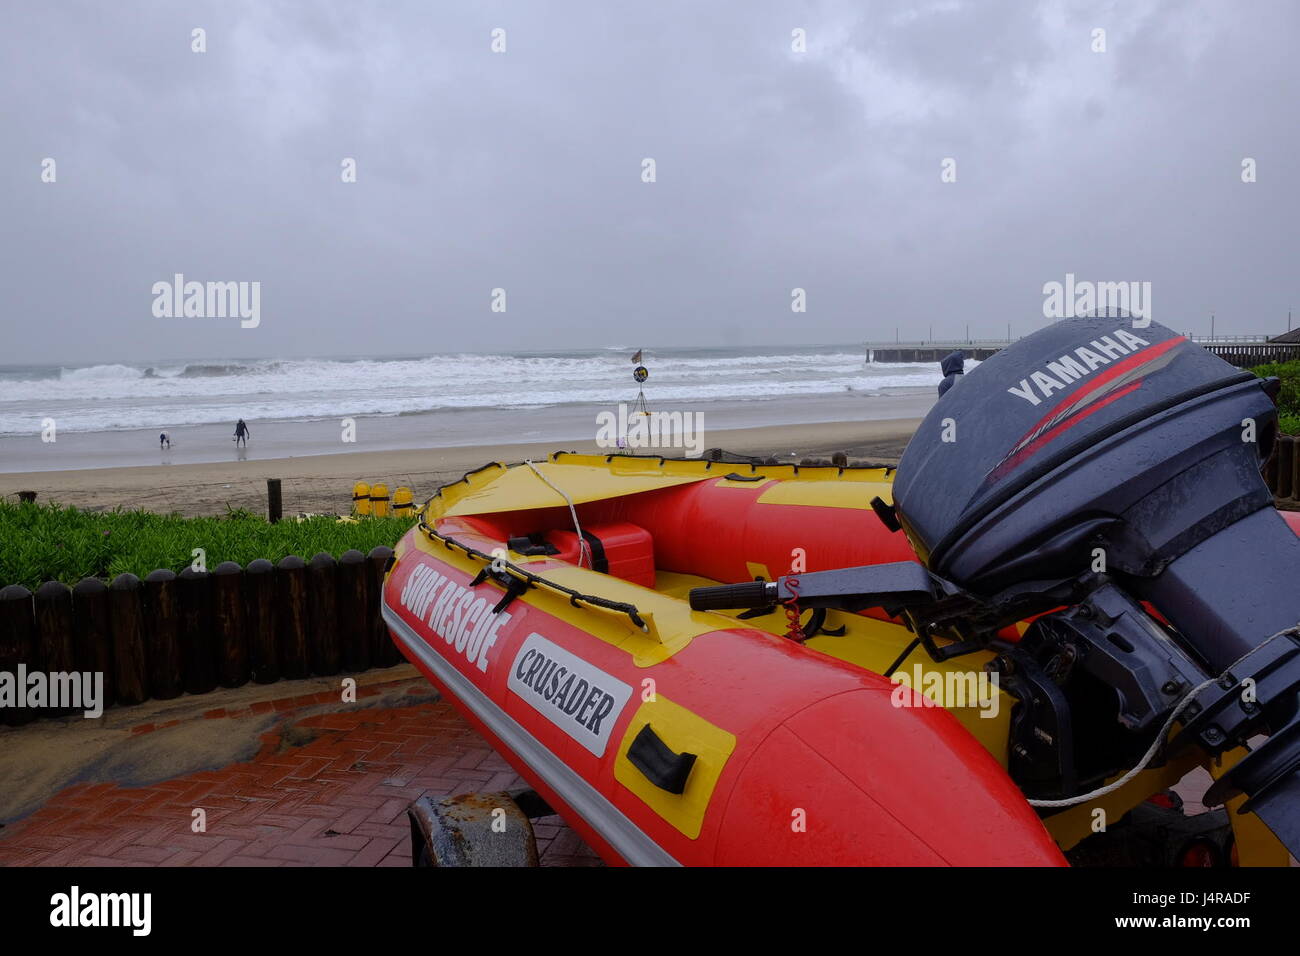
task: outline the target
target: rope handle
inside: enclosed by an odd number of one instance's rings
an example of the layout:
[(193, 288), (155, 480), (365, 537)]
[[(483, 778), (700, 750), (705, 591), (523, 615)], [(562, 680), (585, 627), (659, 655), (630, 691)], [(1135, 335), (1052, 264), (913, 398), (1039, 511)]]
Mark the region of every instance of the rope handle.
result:
[(587, 558), (587, 566), (592, 568), (593, 564), (590, 554), (590, 548), (582, 533), (575, 506), (569, 495), (545, 476), (530, 459), (524, 463), (547, 485), (563, 497), (569, 509), (579, 545), (578, 567), (582, 567), (584, 554)]

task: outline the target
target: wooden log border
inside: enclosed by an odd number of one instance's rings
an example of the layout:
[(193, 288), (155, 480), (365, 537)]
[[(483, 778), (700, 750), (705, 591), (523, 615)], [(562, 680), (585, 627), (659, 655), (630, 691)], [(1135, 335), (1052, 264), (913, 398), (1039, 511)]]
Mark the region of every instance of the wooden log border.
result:
[[(387, 668), (403, 661), (379, 614), (383, 580), (393, 549), (378, 545), (368, 555), (352, 549), (337, 559), (323, 552), (307, 561), (292, 555), (275, 564), (260, 558), (244, 568), (228, 561), (208, 572), (187, 568), (178, 575), (162, 568), (141, 579), (122, 573), (110, 582), (88, 577), (72, 587), (47, 581), (34, 593), (19, 585), (0, 587), (0, 670), (15, 674), (20, 663), (30, 672), (90, 671), (104, 674), (104, 707), (173, 699), (183, 693), (202, 694), (222, 687)], [(63, 712), (0, 706), (0, 725), (17, 726), (38, 718), (63, 716)]]

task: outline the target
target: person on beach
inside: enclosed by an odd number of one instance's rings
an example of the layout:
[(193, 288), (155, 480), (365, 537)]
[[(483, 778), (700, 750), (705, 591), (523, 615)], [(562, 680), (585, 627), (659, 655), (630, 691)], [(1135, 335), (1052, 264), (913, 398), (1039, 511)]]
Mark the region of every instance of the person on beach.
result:
[(235, 440), (237, 445), (242, 442), (246, 448), (248, 438), (251, 434), (249, 429), (242, 417), (238, 421), (235, 427)]
[(160, 451), (165, 449), (169, 450), (171, 446), (169, 434), (166, 432), (160, 432)]

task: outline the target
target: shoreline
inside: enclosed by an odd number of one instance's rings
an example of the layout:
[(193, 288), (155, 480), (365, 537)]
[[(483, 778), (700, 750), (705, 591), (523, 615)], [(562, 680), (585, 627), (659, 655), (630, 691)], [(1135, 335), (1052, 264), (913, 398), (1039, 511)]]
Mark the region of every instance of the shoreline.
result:
[[(236, 448), (232, 436), (235, 417), (224, 423), (82, 432), (59, 430), (46, 442), (37, 419), (29, 433), (0, 435), (0, 475), (156, 465), (170, 466), (308, 457), (332, 454), (553, 442), (568, 443), (598, 436), (603, 417), (630, 404), (617, 402), (597, 405), (557, 405), (526, 408), (467, 408), (394, 415), (358, 415), (345, 418), (273, 419), (248, 418), (252, 436), (247, 448)], [(697, 451), (717, 445), (713, 433), (762, 426), (921, 418), (937, 399), (934, 389), (906, 389), (789, 396), (773, 399), (732, 399), (703, 402), (654, 402), (654, 412), (679, 413), (693, 426), (689, 439), (702, 441)], [(163, 451), (159, 445), (159, 430), (171, 435), (172, 447)], [(50, 411), (51, 421), (59, 421), (57, 408)]]
[[(351, 508), (351, 488), (356, 481), (385, 482), (391, 491), (401, 484), (412, 488), (417, 503), (426, 500), (437, 487), (491, 461), (516, 462), (529, 458), (540, 460), (556, 450), (609, 454), (591, 439), (583, 441), (545, 441), (357, 451), (278, 458), (0, 473), (0, 496), (14, 502), (19, 491), (36, 491), (38, 503), (57, 503), (85, 510), (139, 509), (190, 516), (223, 515), (230, 509), (244, 508), (258, 514), (266, 514), (266, 478), (281, 478), (285, 517), (306, 513), (348, 514)], [(845, 421), (710, 430), (703, 445), (745, 455), (774, 456), (779, 459), (826, 458), (841, 450), (851, 459), (895, 463), (919, 423), (919, 417)], [(681, 452), (663, 449), (669, 457)]]

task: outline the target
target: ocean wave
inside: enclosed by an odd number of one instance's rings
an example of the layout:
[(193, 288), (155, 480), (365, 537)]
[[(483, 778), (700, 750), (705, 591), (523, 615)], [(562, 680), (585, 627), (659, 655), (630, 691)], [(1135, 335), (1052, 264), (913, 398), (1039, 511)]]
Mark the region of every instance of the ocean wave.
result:
[(278, 361), (250, 363), (187, 364), (173, 377), (180, 378), (205, 378), (275, 373), (285, 363)]
[[(144, 365), (106, 364), (61, 369), (58, 376), (17, 377), (12, 366), (0, 373), (0, 434), (28, 433), (45, 417), (55, 417), (61, 431), (93, 431), (206, 424), (245, 418), (314, 420), (364, 415), (410, 415), (443, 410), (522, 409), (634, 401), (638, 391), (627, 354), (591, 350), (571, 353), (478, 354), (346, 359), (221, 360)], [(841, 348), (795, 349), (777, 347), (767, 351), (711, 349), (663, 351), (645, 356), (650, 378), (642, 387), (651, 403), (732, 400), (762, 400), (856, 391), (868, 394), (896, 388), (935, 387), (939, 378), (935, 365), (867, 365), (861, 352)]]
[(109, 364), (75, 368), (64, 367), (60, 371), (58, 381), (74, 383), (79, 382), (98, 382), (116, 380), (126, 380), (133, 381), (145, 377), (145, 368), (116, 364)]

